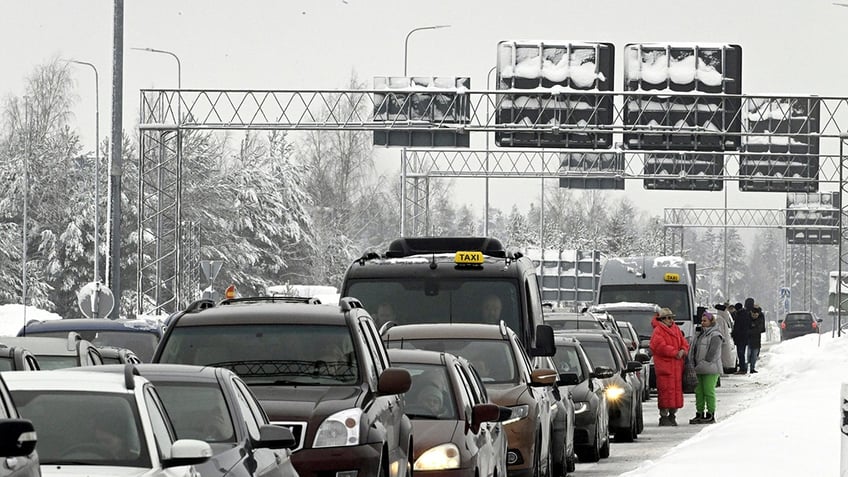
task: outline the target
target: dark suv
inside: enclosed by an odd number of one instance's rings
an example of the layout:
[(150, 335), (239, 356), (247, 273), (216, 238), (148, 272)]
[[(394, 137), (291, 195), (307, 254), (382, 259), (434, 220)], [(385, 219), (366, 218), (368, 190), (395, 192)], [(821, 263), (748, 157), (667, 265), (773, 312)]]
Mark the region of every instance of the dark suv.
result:
[(256, 297), (225, 300), (214, 306), (204, 301), (173, 317), (154, 356), (154, 362), (216, 366), (232, 370), (245, 381), (260, 401), (271, 422), (291, 429), (297, 441), (291, 460), (301, 477), (370, 475), (377, 476), (408, 476), (411, 470), (412, 425), (404, 411), (403, 395), (411, 385), (410, 373), (404, 369), (390, 367), (388, 357), (372, 319), (357, 300), (343, 297), (338, 305), (313, 304), (309, 299), (288, 297)]
[(784, 319), (779, 320), (780, 330), (780, 340), (782, 341), (794, 338), (802, 335), (820, 333), (820, 324), (823, 320), (817, 317), (808, 311), (799, 311), (797, 312), (790, 312), (785, 315)]

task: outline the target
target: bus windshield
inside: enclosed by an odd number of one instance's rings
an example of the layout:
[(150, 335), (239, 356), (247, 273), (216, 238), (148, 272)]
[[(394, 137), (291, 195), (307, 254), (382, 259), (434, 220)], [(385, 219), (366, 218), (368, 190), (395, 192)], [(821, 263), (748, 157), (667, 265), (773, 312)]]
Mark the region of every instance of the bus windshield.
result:
[(378, 327), (389, 321), (399, 324), (446, 323), (469, 323), (498, 324), (501, 320), (521, 336), (525, 331), (522, 326), (518, 282), (513, 279), (484, 279), (475, 276), (471, 279), (458, 279), (442, 278), (435, 280), (428, 278), (406, 278), (351, 280), (346, 294), (359, 299), (374, 319)]
[[(638, 285), (605, 285), (600, 288), (598, 304), (621, 302), (655, 303), (662, 307), (666, 307), (672, 310), (676, 316), (676, 321), (692, 321), (692, 315), (688, 297), (688, 290), (687, 285), (675, 284), (651, 285), (642, 284)], [(643, 332), (637, 327), (640, 336)]]

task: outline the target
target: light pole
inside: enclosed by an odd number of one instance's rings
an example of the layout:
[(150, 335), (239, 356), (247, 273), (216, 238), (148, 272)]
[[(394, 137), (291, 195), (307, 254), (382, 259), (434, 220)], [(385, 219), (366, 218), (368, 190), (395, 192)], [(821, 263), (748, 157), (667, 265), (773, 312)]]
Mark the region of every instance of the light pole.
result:
[(176, 60), (177, 68), (177, 89), (181, 89), (181, 64), (178, 56), (174, 53), (170, 51), (151, 48), (147, 48), (133, 47), (132, 50), (143, 51), (164, 54), (169, 55)]
[[(484, 236), (489, 236), (489, 146), (490, 131), (486, 131), (486, 141), (485, 145), (486, 149), (485, 156), (485, 167), (486, 173), (484, 181), (484, 191), (485, 195), (484, 206), (485, 207), (484, 214)], [(491, 89), (490, 83), (493, 71), (494, 72), (498, 66), (494, 66), (487, 72), (487, 90)], [(488, 123), (490, 114), (490, 101), (487, 101), (486, 106), (486, 124), (488, 127)]]
[(97, 68), (91, 63), (75, 60), (67, 60), (68, 63), (72, 63), (87, 66), (93, 70), (95, 79), (95, 118), (95, 157), (94, 190), (95, 194), (94, 203), (94, 267), (93, 282), (99, 282), (99, 212), (100, 194), (99, 179), (100, 175), (99, 132), (100, 115), (99, 108), (99, 76)]
[(424, 30), (432, 30), (446, 28), (450, 27), (452, 25), (434, 25), (430, 26), (417, 27), (411, 30), (407, 33), (404, 44), (404, 68), (403, 72), (404, 76), (407, 76), (407, 60), (408, 44), (409, 38), (414, 32)]

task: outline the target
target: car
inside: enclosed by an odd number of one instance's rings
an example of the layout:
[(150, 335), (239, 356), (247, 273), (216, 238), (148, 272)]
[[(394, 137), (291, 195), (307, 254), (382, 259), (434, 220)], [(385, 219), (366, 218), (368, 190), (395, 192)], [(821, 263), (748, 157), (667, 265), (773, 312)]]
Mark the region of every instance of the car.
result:
[(642, 397), (639, 390), (640, 382), (638, 377), (634, 376), (635, 372), (641, 370), (642, 364), (636, 361), (625, 362), (611, 336), (607, 333), (567, 332), (579, 341), (593, 365), (613, 369), (613, 376), (604, 380), (604, 384), (609, 414), (609, 430), (619, 442), (631, 442), (637, 438), (639, 430), (642, 426)]
[[(389, 349), (415, 349), (451, 353), (469, 360), (480, 375), (492, 402), (511, 409), (511, 417), (503, 423), (508, 440), (507, 471), (509, 476), (548, 475), (553, 469), (553, 422), (551, 413), (556, 404), (549, 401), (548, 394), (543, 388), (554, 386), (557, 373), (552, 369), (534, 369), (517, 334), (503, 322), (499, 325), (483, 324), (450, 324), (440, 323), (390, 326), (383, 330), (382, 337)], [(543, 350), (542, 355), (552, 355), (556, 350)], [(540, 341), (548, 341), (540, 336)]]
[(359, 301), (345, 296), (337, 305), (321, 304), (307, 298), (274, 296), (225, 299), (212, 307), (207, 303), (173, 316), (154, 356), (153, 362), (224, 367), (236, 373), (257, 397), (272, 423), (289, 427), (297, 440), (291, 459), (300, 476), (359, 475), (407, 477), (412, 469), (412, 423), (405, 414), (402, 396), (410, 387), (411, 379), (408, 370), (391, 366), (388, 356), (372, 319)]
[[(37, 358), (27, 349), (19, 346), (9, 346), (0, 341), (0, 371), (13, 371), (40, 370)], [(0, 336), (0, 340), (4, 339)]]
[(625, 342), (629, 351), (632, 353), (636, 353), (639, 349), (639, 344), (640, 340), (638, 334), (633, 327), (629, 322), (619, 322), (619, 328), (621, 332), (621, 335)]
[(594, 317), (604, 324), (605, 328), (613, 331), (621, 335), (621, 331), (617, 319), (610, 313), (601, 306), (593, 305), (583, 310), (583, 312), (588, 314)]
[(45, 477), (89, 475), (171, 477), (196, 475), (195, 465), (206, 462), (213, 453), (209, 443), (192, 439), (177, 439), (169, 418), (154, 386), (147, 380), (137, 374), (132, 365), (125, 365), (123, 373), (105, 373), (77, 370), (1, 372), (22, 417), (32, 421), (38, 432), (38, 451), (42, 473)]
[(2, 342), (8, 346), (27, 348), (37, 359), (40, 369), (49, 370), (83, 366), (93, 366), (103, 364), (102, 358), (98, 349), (91, 343), (74, 332), (67, 332), (64, 337), (3, 337)]
[(653, 331), (652, 321), (655, 315), (659, 313), (661, 307), (655, 303), (633, 302), (612, 302), (593, 306), (593, 308), (611, 313), (619, 323), (627, 322), (635, 329), (639, 339), (639, 347), (636, 353), (643, 353), (652, 359), (643, 363), (644, 374), (648, 377), (648, 388), (645, 399), (650, 399), (650, 389), (656, 389), (655, 376), (653, 370), (653, 360), (650, 348), (650, 341)]
[(820, 333), (820, 324), (824, 321), (811, 312), (807, 311), (794, 311), (786, 314), (782, 320), (778, 320), (780, 328), (780, 340), (782, 341), (794, 338), (802, 335)]
[[(555, 407), (552, 411), (552, 418), (554, 423), (553, 432), (553, 475), (564, 475), (575, 470), (575, 466), (577, 458), (574, 443), (575, 421), (575, 409), (571, 394), (566, 386), (573, 383), (557, 374), (556, 382), (550, 387), (544, 388), (548, 396), (549, 401), (555, 403)], [(545, 369), (558, 370), (551, 356), (538, 356), (533, 359), (534, 369)]]
[(391, 349), (387, 352), (392, 363), (409, 371), (412, 378), (412, 386), (406, 396), (406, 413), (413, 423), (414, 446), (413, 471), (424, 475), (450, 472), (451, 476), (475, 477), (497, 475), (506, 476), (507, 438), (500, 421), (510, 417), (510, 410), (502, 416), (501, 407), (489, 401), (484, 386), (468, 361), (452, 354), (429, 351)]
[(606, 329), (606, 326), (592, 314), (585, 313), (571, 312), (552, 311), (544, 313), (544, 323), (550, 326), (554, 331), (567, 330), (594, 329)]
[(151, 319), (129, 319), (86, 318), (82, 319), (66, 319), (41, 321), (33, 320), (29, 322), (19, 331), (18, 336), (67, 337), (70, 331), (76, 332), (84, 339), (97, 346), (111, 346), (130, 349), (144, 362), (149, 362), (163, 333), (163, 326), (159, 321)]
[[(271, 425), (259, 402), (243, 381), (231, 371), (222, 368), (150, 363), (136, 365), (135, 370), (155, 386), (173, 426), (177, 439), (195, 439), (207, 442), (211, 447), (213, 454), (211, 459), (195, 466), (198, 473), (204, 476), (237, 477), (257, 476), (294, 477), (298, 475), (291, 462), (291, 449), (297, 442), (287, 427)], [(104, 365), (91, 369), (101, 372), (123, 373), (124, 365)]]
[(98, 348), (104, 365), (113, 364), (141, 364), (142, 362), (138, 356), (133, 351), (129, 349), (110, 346), (100, 346)]
[(553, 360), (563, 383), (570, 382), (566, 387), (571, 393), (575, 409), (574, 436), (575, 451), (581, 462), (595, 462), (610, 455), (609, 412), (603, 379), (610, 379), (614, 373), (612, 369), (599, 366), (594, 368), (577, 338), (560, 333), (555, 333), (555, 341), (557, 350)]
[(0, 466), (0, 477), (41, 477), (39, 456), (36, 451), (37, 437), (33, 423), (27, 419), (22, 419), (14, 403), (1, 373), (0, 374), (0, 459), (4, 460), (4, 465)]
[[(637, 392), (644, 402), (650, 398), (650, 377), (648, 373), (652, 368), (645, 369), (645, 365), (650, 362), (651, 358), (648, 354), (637, 350), (637, 353), (632, 353), (626, 343), (623, 337), (616, 333), (609, 333), (610, 337), (613, 341), (624, 363), (636, 361), (642, 364), (642, 368), (632, 373), (637, 379), (638, 388)], [(641, 420), (641, 404), (639, 404), (640, 411), (639, 434), (643, 429), (643, 424)]]

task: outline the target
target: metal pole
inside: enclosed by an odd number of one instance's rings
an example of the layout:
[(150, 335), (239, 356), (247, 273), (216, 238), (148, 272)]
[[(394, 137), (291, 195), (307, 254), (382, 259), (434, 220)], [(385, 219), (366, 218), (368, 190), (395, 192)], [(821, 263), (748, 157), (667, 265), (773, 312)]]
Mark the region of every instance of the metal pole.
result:
[(843, 212), (846, 206), (843, 196), (843, 192), (845, 185), (843, 181), (843, 173), (844, 165), (843, 148), (846, 136), (840, 136), (839, 173), (839, 181), (840, 209), (838, 217), (838, 251), (837, 298), (837, 336), (841, 337), (842, 321), (841, 313), (843, 300), (842, 297), (842, 275), (843, 245), (844, 236), (843, 235)]
[(403, 74), (405, 78), (407, 75), (407, 62), (408, 44), (409, 38), (414, 32), (424, 30), (430, 30), (446, 28), (450, 27), (452, 25), (434, 25), (430, 26), (418, 27), (409, 31), (406, 36), (404, 43), (404, 65)]
[(402, 160), (401, 183), (401, 200), (400, 223), (400, 236), (404, 238), (406, 232), (405, 227), (407, 200), (406, 192), (407, 184), (407, 152), (406, 148), (402, 148)]
[[(484, 236), (489, 236), (489, 162), (490, 132), (486, 131), (485, 142), (486, 140), (485, 146), (486, 150), (485, 155), (484, 198)], [(492, 73), (497, 68), (496, 66), (491, 68), (487, 74), (487, 90), (491, 90), (490, 82)], [(487, 99), (486, 108), (486, 122), (488, 126), (490, 111), (490, 103)]]
[(25, 118), (26, 138), (25, 153), (23, 158), (24, 180), (22, 231), (22, 296), (23, 314), (24, 329), (26, 324), (27, 298), (27, 248), (28, 234), (27, 232), (29, 180), (28, 168), (29, 156), (31, 152), (30, 106), (29, 97), (25, 95)]
[(93, 282), (99, 282), (99, 233), (100, 229), (99, 218), (100, 214), (99, 210), (100, 194), (100, 165), (99, 142), (100, 135), (99, 124), (100, 120), (99, 103), (99, 76), (97, 68), (91, 63), (75, 60), (67, 60), (71, 63), (83, 65), (91, 67), (94, 72), (95, 78), (95, 100), (96, 104), (95, 137), (95, 161), (94, 184), (94, 190), (95, 194), (94, 203), (94, 264)]
[(730, 294), (728, 286), (728, 266), (727, 262), (728, 250), (728, 235), (727, 224), (728, 220), (727, 215), (728, 202), (727, 197), (728, 184), (726, 182), (723, 184), (724, 190), (724, 243), (723, 266), (723, 272), (724, 276), (723, 285), (723, 294), (726, 301), (729, 300)]
[(114, 0), (112, 103), (110, 176), (109, 193), (109, 218), (110, 222), (109, 231), (110, 262), (107, 268), (107, 280), (113, 293), (115, 303), (111, 314), (111, 318), (118, 318), (121, 309), (120, 302), (122, 293), (120, 284), (121, 256), (121, 187), (122, 165), (122, 100), (123, 78), (123, 0)]

